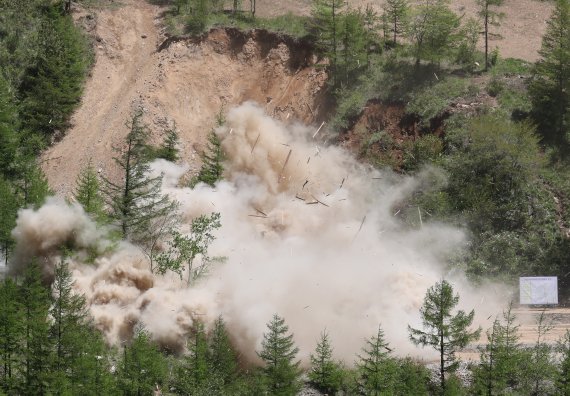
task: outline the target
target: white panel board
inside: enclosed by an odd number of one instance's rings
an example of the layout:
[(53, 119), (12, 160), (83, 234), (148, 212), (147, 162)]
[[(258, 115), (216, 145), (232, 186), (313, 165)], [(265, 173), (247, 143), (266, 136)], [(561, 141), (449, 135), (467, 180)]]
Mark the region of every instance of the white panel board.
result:
[(525, 305), (543, 305), (558, 304), (558, 296), (557, 277), (520, 277), (520, 304)]

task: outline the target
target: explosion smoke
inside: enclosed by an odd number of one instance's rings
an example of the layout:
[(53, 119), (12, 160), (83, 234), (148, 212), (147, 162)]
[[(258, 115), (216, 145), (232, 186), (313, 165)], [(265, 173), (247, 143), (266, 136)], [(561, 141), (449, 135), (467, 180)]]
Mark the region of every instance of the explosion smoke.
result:
[[(449, 255), (465, 243), (465, 236), (460, 230), (445, 225), (424, 223), (418, 230), (405, 227), (394, 214), (394, 207), (437, 172), (432, 169), (414, 178), (368, 169), (338, 147), (320, 147), (307, 126), (282, 124), (264, 115), (262, 110), (250, 102), (229, 111), (226, 126), (217, 130), (227, 159), (225, 179), (213, 188), (201, 184), (192, 189), (177, 186), (187, 168), (161, 160), (153, 163), (154, 172), (164, 173), (163, 191), (179, 202), (184, 232), (194, 217), (214, 211), (221, 213), (222, 224), (210, 254), (228, 258), (198, 284), (190, 288), (174, 274), (159, 276), (150, 273), (147, 260), (137, 247), (123, 242), (109, 253), (102, 253), (93, 264), (86, 264), (81, 254), (74, 256), (71, 265), (78, 290), (85, 294), (96, 324), (113, 344), (129, 337), (135, 324), (142, 324), (156, 340), (173, 349), (182, 349), (186, 333), (197, 319), (209, 324), (219, 315), (223, 316), (242, 355), (254, 361), (267, 323), (275, 312), (284, 317), (294, 334), (304, 360), (313, 349), (320, 333), (326, 327), (338, 357), (352, 363), (364, 340), (375, 333), (380, 323), (396, 353), (403, 355), (420, 353), (407, 339), (406, 325), (419, 326), (419, 311), (426, 289), (443, 277), (450, 278), (442, 264)], [(108, 243), (79, 206), (52, 198), (39, 210), (21, 210), (14, 234), (18, 244), (14, 267), (26, 262), (26, 254), (47, 256), (46, 267), (57, 261), (57, 246), (71, 243), (77, 249), (95, 248), (101, 252)], [(465, 309), (475, 308), (479, 318), (498, 313), (502, 305), (489, 302), (497, 295), (481, 288), (475, 290), (457, 273), (451, 280), (456, 285)]]

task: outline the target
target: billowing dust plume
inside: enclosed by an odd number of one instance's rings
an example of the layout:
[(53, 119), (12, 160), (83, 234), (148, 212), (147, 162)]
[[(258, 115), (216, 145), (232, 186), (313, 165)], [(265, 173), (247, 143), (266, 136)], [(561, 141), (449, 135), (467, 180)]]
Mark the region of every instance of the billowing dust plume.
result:
[(201, 184), (193, 189), (178, 186), (178, 181), (186, 171), (186, 167), (160, 160), (153, 163), (153, 171), (164, 174), (163, 190), (180, 203), (181, 231), (188, 231), (191, 220), (201, 214), (220, 211), (222, 224), (210, 254), (228, 258), (213, 268), (209, 276), (189, 289), (175, 274), (160, 276), (150, 274), (147, 257), (136, 247), (124, 242), (112, 249), (79, 206), (51, 198), (40, 210), (22, 209), (14, 234), (18, 241), (17, 266), (29, 254), (47, 256), (46, 265), (51, 267), (58, 259), (57, 245), (70, 244), (77, 249), (97, 249), (101, 255), (90, 265), (80, 253), (70, 261), (77, 289), (86, 295), (95, 322), (113, 344), (130, 337), (134, 325), (141, 324), (162, 344), (175, 350), (183, 349), (185, 335), (197, 319), (209, 324), (222, 314), (243, 357), (254, 360), (268, 321), (275, 312), (285, 318), (305, 359), (314, 348), (322, 329), (329, 332), (337, 356), (350, 365), (363, 345), (364, 339), (374, 335), (380, 323), (393, 348), (400, 355), (429, 353), (417, 349), (408, 341), (407, 325), (420, 326), (419, 310), (427, 288), (444, 277), (453, 282), (465, 309), (475, 308), (478, 317), (483, 319), (500, 312), (502, 298), (494, 288), (472, 288), (458, 271), (445, 271), (445, 260), (466, 242), (462, 231), (448, 226), (425, 222), (418, 228), (405, 227), (400, 220), (397, 208), (402, 201), (419, 188), (429, 188), (430, 180), (441, 176), (432, 168), (414, 178), (368, 169), (338, 147), (322, 147), (315, 129), (300, 125), (285, 125), (265, 116), (262, 109), (250, 102), (229, 111), (226, 126), (217, 130), (227, 159), (225, 179), (213, 188)]

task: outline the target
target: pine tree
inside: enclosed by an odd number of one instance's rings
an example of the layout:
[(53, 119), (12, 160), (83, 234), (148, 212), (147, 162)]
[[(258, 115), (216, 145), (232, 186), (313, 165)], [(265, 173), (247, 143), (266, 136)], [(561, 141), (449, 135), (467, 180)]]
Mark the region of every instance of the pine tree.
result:
[(353, 79), (355, 72), (367, 67), (366, 57), (367, 55), (367, 42), (368, 36), (365, 27), (365, 15), (358, 10), (350, 10), (341, 16), (340, 33), (340, 39), (341, 48), (336, 67), (338, 82), (346, 86), (350, 84)]
[(464, 347), (470, 342), (479, 338), (481, 329), (469, 331), (474, 318), (474, 310), (467, 314), (461, 309), (453, 316), (452, 311), (459, 302), (459, 296), (453, 294), (453, 288), (445, 279), (428, 289), (420, 312), (425, 330), (415, 329), (408, 325), (410, 339), (415, 345), (430, 346), (438, 351), (440, 356), (440, 365), (439, 369), (441, 392), (445, 394), (445, 374), (454, 372), (459, 366), (454, 352)]
[(313, 0), (313, 5), (311, 15), (313, 19), (312, 26), (316, 33), (316, 44), (320, 51), (329, 59), (330, 63), (329, 68), (331, 72), (332, 82), (333, 87), (337, 85), (336, 77), (337, 73), (337, 67), (340, 50), (340, 46), (341, 28), (342, 24), (341, 17), (342, 9), (345, 5), (344, 0)]
[(483, 22), (483, 27), (484, 29), (482, 33), (484, 35), (485, 45), (485, 71), (490, 67), (490, 63), (488, 57), (489, 52), (488, 45), (489, 36), (490, 32), (489, 33), (490, 26), (500, 26), (500, 21), (505, 15), (494, 10), (494, 7), (498, 7), (502, 5), (504, 0), (477, 0), (477, 4), (479, 7), (478, 15), (482, 18)]
[(2, 214), (0, 217), (0, 261), (3, 257), (4, 264), (7, 265), (9, 257), (15, 243), (11, 233), (16, 225), (17, 212), (19, 208), (18, 202), (13, 190), (12, 185), (1, 176), (0, 177), (0, 213)]
[(185, 359), (186, 361), (187, 374), (190, 378), (191, 389), (200, 388), (208, 381), (210, 374), (208, 365), (209, 355), (208, 344), (204, 326), (201, 322), (197, 321), (195, 324), (193, 331), (188, 340), (188, 354)]
[(22, 104), (20, 114), (24, 129), (35, 133), (40, 132), (44, 133), (45, 137), (51, 137), (56, 132), (62, 132), (67, 126), (70, 115), (79, 103), (82, 90), (82, 83), (87, 69), (87, 48), (85, 40), (76, 29), (70, 16), (62, 17), (56, 6), (49, 6), (44, 9), (47, 16), (43, 20), (39, 29), (38, 36), (40, 47), (34, 63), (26, 71), (20, 88)]
[(17, 152), (18, 144), (18, 137), (16, 131), (17, 123), (16, 110), (14, 104), (14, 99), (11, 94), (9, 85), (0, 72), (0, 176), (10, 178), (15, 176), (13, 167)]
[(236, 378), (237, 374), (237, 358), (229, 339), (225, 324), (221, 316), (216, 319), (210, 338), (209, 345), (210, 352), (209, 355), (209, 366), (214, 375), (219, 378), (223, 386), (228, 386), (232, 384)]
[(86, 336), (90, 335), (88, 329), (88, 314), (84, 296), (75, 294), (73, 290), (73, 282), (70, 271), (66, 262), (62, 260), (55, 268), (52, 292), (53, 303), (50, 309), (50, 315), (52, 319), (52, 324), (50, 329), (51, 339), (53, 341), (55, 350), (52, 367), (53, 375), (57, 384), (54, 390), (57, 393), (73, 392), (84, 379), (75, 371), (79, 368), (78, 362), (85, 353), (87, 340)]
[(46, 197), (51, 194), (47, 180), (43, 172), (33, 159), (28, 157), (21, 157), (16, 165), (19, 177), (13, 183), (16, 188), (15, 194), (17, 194), (20, 205), (24, 207), (29, 206), (36, 208), (40, 207), (44, 202)]
[(164, 139), (160, 147), (157, 152), (156, 157), (166, 159), (167, 161), (174, 162), (178, 161), (179, 157), (179, 152), (178, 148), (179, 142), (179, 136), (175, 125), (172, 127), (165, 131)]
[(570, 330), (567, 330), (563, 337), (557, 342), (555, 349), (557, 353), (561, 356), (557, 374), (556, 379), (555, 385), (558, 390), (560, 395), (566, 396), (570, 396)]
[(32, 395), (39, 395), (48, 393), (49, 366), (52, 356), (51, 352), (53, 345), (49, 337), (49, 325), (48, 321), (49, 303), (49, 297), (48, 290), (42, 285), (40, 268), (36, 262), (31, 262), (25, 272), (20, 290), (20, 300), (24, 311), (23, 326), (22, 368), (20, 370), (23, 374), (23, 382), (20, 389), (20, 393)]
[(533, 395), (543, 395), (552, 394), (552, 387), (555, 377), (555, 366), (552, 354), (552, 346), (545, 339), (546, 334), (553, 328), (552, 322), (546, 317), (544, 309), (538, 316), (536, 321), (537, 331), (537, 339), (534, 345), (530, 351), (530, 358), (525, 361), (527, 367), (525, 378), (526, 386), (523, 386), (524, 392)]
[(122, 359), (118, 364), (118, 379), (120, 388), (125, 395), (149, 395), (157, 386), (161, 386), (165, 382), (167, 375), (167, 366), (165, 358), (160, 352), (155, 344), (151, 341), (147, 332), (143, 329), (135, 329), (135, 334), (129, 345), (125, 343)]
[(341, 381), (341, 372), (340, 365), (332, 359), (333, 348), (330, 343), (327, 331), (323, 331), (316, 347), (315, 354), (310, 355), (311, 368), (308, 374), (309, 379), (313, 386), (317, 388), (320, 391), (329, 394), (336, 394), (340, 387)]
[(22, 346), (22, 330), (23, 310), (19, 300), (18, 287), (12, 279), (6, 278), (0, 283), (0, 354), (1, 388), (0, 392), (7, 394), (16, 394), (17, 374), (18, 363)]
[(409, 7), (407, 0), (386, 0), (383, 6), (384, 13), (383, 14), (383, 19), (389, 27), (389, 29), (393, 37), (393, 44), (397, 45), (397, 37), (406, 33), (407, 25), (408, 21)]
[(536, 119), (542, 132), (555, 141), (562, 142), (567, 140), (570, 132), (570, 0), (557, 0), (553, 14), (547, 23), (546, 33), (543, 37), (542, 46), (539, 52), (541, 59), (535, 64), (535, 76), (529, 87)]
[(379, 325), (377, 335), (366, 341), (366, 345), (363, 350), (364, 354), (360, 356), (357, 365), (360, 372), (361, 382), (361, 386), (363, 394), (370, 395), (393, 394), (397, 372), (397, 367), (395, 361), (389, 356), (391, 351), (387, 343), (384, 338), (384, 333)]
[(289, 328), (285, 323), (284, 319), (275, 314), (268, 326), (268, 332), (264, 333), (262, 343), (262, 350), (257, 355), (263, 360), (265, 365), (262, 369), (267, 386), (271, 395), (280, 396), (288, 396), (295, 395), (300, 389), (300, 371), (299, 367), (300, 361), (294, 361), (299, 349), (294, 346), (293, 339), (293, 334), (288, 334)]
[(193, 187), (200, 182), (207, 184), (214, 187), (217, 182), (222, 179), (224, 167), (223, 167), (224, 155), (219, 138), (213, 130), (208, 137), (208, 144), (202, 155), (202, 165), (198, 175), (191, 181), (191, 187)]
[(77, 202), (82, 205), (86, 213), (90, 214), (94, 219), (102, 222), (105, 216), (104, 211), (104, 200), (100, 193), (100, 186), (97, 173), (92, 165), (91, 159), (85, 168), (84, 167), (78, 176), (76, 182), (76, 189), (74, 195)]
[(125, 140), (125, 147), (118, 157), (114, 158), (123, 175), (122, 181), (118, 183), (113, 182), (103, 177), (105, 184), (104, 192), (107, 198), (107, 202), (111, 209), (110, 216), (120, 228), (122, 237), (137, 242), (141, 243), (152, 238), (149, 234), (153, 224), (166, 216), (175, 209), (175, 204), (170, 201), (167, 196), (161, 194), (162, 177), (151, 177), (147, 175), (150, 170), (147, 160), (147, 149), (148, 127), (142, 123), (142, 111), (138, 110), (132, 117), (129, 124), (130, 131)]

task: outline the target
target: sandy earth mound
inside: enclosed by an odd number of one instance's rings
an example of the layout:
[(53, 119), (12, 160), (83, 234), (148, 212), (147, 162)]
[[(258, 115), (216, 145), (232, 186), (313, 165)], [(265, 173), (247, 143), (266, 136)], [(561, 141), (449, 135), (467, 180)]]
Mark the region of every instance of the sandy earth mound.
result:
[(222, 110), (251, 99), (263, 104), (268, 114), (280, 119), (308, 123), (320, 121), (324, 110), (323, 101), (326, 76), (323, 67), (316, 67), (316, 59), (309, 44), (261, 31), (241, 32), (230, 29), (214, 30), (199, 39), (165, 40), (160, 29), (160, 8), (141, 1), (128, 0), (120, 7), (108, 7), (91, 14), (79, 10), (75, 18), (88, 28), (95, 39), (96, 62), (87, 83), (82, 103), (71, 120), (72, 126), (63, 139), (44, 153), (42, 164), (51, 186), (59, 194), (68, 195), (73, 190), (75, 178), (80, 170), (90, 159), (101, 174), (115, 178), (117, 170), (113, 160), (113, 147), (120, 147), (128, 130), (125, 125), (134, 108), (142, 108), (153, 133), (153, 139), (158, 143), (164, 130), (175, 122), (181, 138), (181, 158), (196, 169), (206, 136), (214, 125), (216, 115)]

